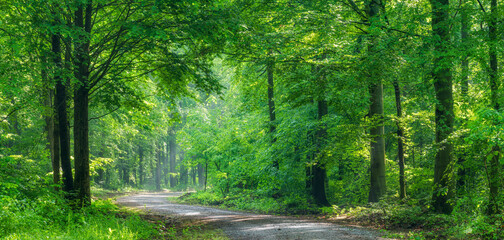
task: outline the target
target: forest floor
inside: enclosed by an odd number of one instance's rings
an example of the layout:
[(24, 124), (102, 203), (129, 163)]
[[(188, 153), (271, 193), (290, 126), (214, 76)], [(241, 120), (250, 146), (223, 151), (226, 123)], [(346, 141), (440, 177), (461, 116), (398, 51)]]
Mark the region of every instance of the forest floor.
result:
[(374, 230), (356, 226), (345, 226), (332, 223), (326, 221), (307, 218), (255, 214), (251, 213), (235, 211), (231, 211), (208, 207), (179, 204), (170, 202), (168, 198), (177, 197), (184, 193), (178, 192), (172, 192), (150, 193), (144, 192), (118, 198), (116, 202), (123, 206), (139, 208), (148, 212), (157, 218), (165, 219), (179, 218), (185, 221), (190, 221), (192, 225), (209, 227), (210, 228), (220, 229), (231, 239), (382, 239), (379, 233)]

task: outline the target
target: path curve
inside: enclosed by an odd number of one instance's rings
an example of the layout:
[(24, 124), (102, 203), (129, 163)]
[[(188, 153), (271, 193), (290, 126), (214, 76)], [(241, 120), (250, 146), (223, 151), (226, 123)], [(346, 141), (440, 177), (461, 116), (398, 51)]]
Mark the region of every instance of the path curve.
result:
[(225, 210), (208, 207), (197, 206), (178, 204), (170, 202), (167, 198), (181, 196), (182, 192), (163, 192), (161, 193), (144, 193), (118, 198), (117, 203), (121, 205), (132, 207), (137, 207), (161, 214), (172, 214), (188, 218), (197, 219), (211, 224), (223, 230), (230, 239), (244, 240), (261, 239), (332, 239), (336, 240), (341, 239), (382, 239), (376, 232), (362, 228), (349, 227), (325, 222), (319, 222), (312, 220), (308, 220), (291, 217), (264, 215)]

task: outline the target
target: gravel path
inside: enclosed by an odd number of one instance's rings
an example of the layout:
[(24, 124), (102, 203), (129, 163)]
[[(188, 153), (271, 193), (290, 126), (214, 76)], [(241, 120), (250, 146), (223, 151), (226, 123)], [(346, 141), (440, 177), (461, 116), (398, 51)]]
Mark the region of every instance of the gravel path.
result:
[(176, 192), (165, 192), (161, 193), (144, 193), (118, 198), (117, 203), (122, 205), (141, 208), (161, 214), (173, 214), (183, 217), (196, 219), (207, 222), (221, 229), (227, 234), (230, 239), (297, 239), (301, 240), (310, 239), (381, 239), (377, 233), (371, 230), (343, 226), (330, 223), (311, 220), (305, 220), (293, 217), (289, 217), (266, 215), (261, 215), (234, 211), (230, 211), (207, 207), (178, 204), (170, 202), (166, 198), (179, 196), (184, 193)]

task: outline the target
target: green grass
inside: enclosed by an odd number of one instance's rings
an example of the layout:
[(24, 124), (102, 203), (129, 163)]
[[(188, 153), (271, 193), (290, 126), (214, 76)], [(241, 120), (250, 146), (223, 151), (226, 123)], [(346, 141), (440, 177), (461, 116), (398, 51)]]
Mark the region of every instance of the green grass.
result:
[(216, 206), (228, 209), (251, 211), (260, 213), (273, 214), (286, 214), (290, 215), (309, 214), (320, 213), (322, 209), (318, 208), (314, 205), (307, 202), (305, 197), (298, 195), (293, 195), (276, 198), (260, 195), (254, 192), (237, 192), (231, 195), (224, 197), (217, 193), (209, 191), (200, 191), (198, 192), (188, 193), (176, 199), (171, 199), (181, 203), (194, 204), (212, 206)]
[[(61, 199), (55, 196), (46, 195), (33, 199), (17, 199), (5, 196), (0, 196), (0, 239), (26, 240), (51, 239), (78, 240), (125, 239), (131, 240), (140, 239), (227, 239), (225, 235), (221, 230), (211, 228), (201, 223), (193, 223), (180, 219), (176, 219), (164, 216), (155, 216), (147, 214), (141, 211), (118, 207), (111, 199), (105, 200), (100, 199), (94, 200), (90, 206), (80, 210), (73, 210)], [(168, 221), (165, 219), (173, 219)]]
[(30, 201), (4, 198), (0, 204), (2, 211), (0, 214), (0, 239), (114, 239), (149, 239), (157, 236), (156, 225), (143, 220), (137, 215), (131, 215), (123, 218), (117, 216), (120, 212), (119, 208), (110, 201), (98, 200), (93, 202), (91, 206), (78, 211), (70, 209), (63, 203), (59, 203), (53, 200), (49, 197), (41, 197)]
[(117, 190), (113, 190), (101, 188), (94, 186), (91, 187), (92, 196), (93, 198), (104, 199), (114, 198), (126, 195), (133, 194), (138, 192), (145, 191), (145, 190), (129, 187), (127, 187), (121, 188)]
[[(400, 239), (504, 239), (504, 216), (499, 214), (491, 217), (487, 216), (481, 211), (464, 211), (457, 209), (450, 215), (432, 213), (427, 206), (419, 206), (403, 204), (388, 204), (384, 202), (374, 204), (369, 204), (364, 206), (350, 207), (341, 209), (335, 208), (326, 212), (325, 216), (329, 219), (337, 219), (337, 223), (357, 224), (375, 228), (382, 229), (386, 237)], [(346, 218), (335, 218), (343, 216)]]

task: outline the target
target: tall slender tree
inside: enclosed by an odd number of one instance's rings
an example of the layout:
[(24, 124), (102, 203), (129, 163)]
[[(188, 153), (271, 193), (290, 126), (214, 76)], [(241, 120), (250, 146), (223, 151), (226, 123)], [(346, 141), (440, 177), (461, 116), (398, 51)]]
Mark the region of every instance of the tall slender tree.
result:
[(398, 81), (394, 79), (393, 84), (395, 92), (395, 96), (397, 116), (397, 130), (398, 150), (397, 157), (398, 155), (399, 175), (399, 185), (400, 191), (399, 196), (402, 201), (406, 196), (405, 170), (404, 147), (404, 134), (403, 127), (401, 121), (402, 116), (401, 95), (400, 87)]
[(432, 200), (432, 205), (435, 212), (449, 214), (453, 211), (454, 183), (453, 174), (454, 166), (453, 147), (449, 137), (453, 131), (454, 119), (452, 83), (452, 67), (451, 58), (448, 53), (451, 40), (450, 39), (449, 23), (450, 19), (449, 10), (449, 0), (430, 0), (432, 11), (432, 19), (431, 23), (433, 32), (434, 58), (432, 64), (432, 75), (434, 79), (434, 85), (436, 101), (435, 110), (436, 138), (437, 150), (435, 159), (434, 174), (434, 190)]
[(89, 86), (89, 74), (90, 58), (89, 49), (92, 24), (93, 4), (92, 0), (88, 0), (87, 2), (79, 3), (75, 12), (75, 25), (79, 32), (78, 37), (75, 41), (75, 77), (78, 82), (75, 88), (74, 99), (74, 136), (75, 182), (75, 186), (77, 193), (78, 204), (82, 207), (91, 203), (90, 183), (89, 162)]
[[(497, 53), (497, 43), (498, 37), (497, 33), (498, 19), (498, 9), (497, 0), (491, 0), (491, 8), (489, 24), (489, 63), (490, 67), (489, 71), (491, 96), (491, 106), (495, 111), (499, 111), (500, 106), (498, 100), (499, 79)], [(500, 184), (500, 166), (499, 162), (500, 152), (500, 148), (498, 144), (495, 144), (492, 148), (488, 177), (489, 185), (489, 199), (488, 214), (495, 214), (499, 212), (498, 199)]]
[[(67, 93), (66, 84), (63, 77), (63, 69), (61, 56), (62, 52), (60, 34), (56, 33), (52, 35), (52, 46), (53, 60), (55, 69), (54, 73), (54, 77), (56, 85), (56, 92), (54, 102), (57, 117), (57, 121), (55, 121), (55, 128), (54, 137), (59, 139), (59, 144), (55, 145), (55, 151), (59, 149), (59, 155), (63, 172), (62, 176), (63, 182), (63, 190), (68, 193), (74, 190), (74, 186), (71, 161), (70, 156), (70, 135), (68, 118), (67, 113)], [(60, 24), (58, 20), (56, 24)], [(55, 16), (59, 16), (56, 13)]]
[(311, 168), (310, 180), (311, 193), (316, 203), (323, 206), (331, 206), (327, 199), (326, 192), (326, 158), (326, 154), (324, 148), (327, 141), (327, 128), (324, 119), (328, 113), (328, 105), (326, 99), (326, 77), (321, 66), (316, 66), (314, 74), (316, 76), (317, 94), (316, 100), (317, 108), (317, 129), (314, 137), (314, 141), (316, 152), (313, 160), (314, 162)]
[[(269, 50), (268, 57), (266, 65), (267, 79), (267, 92), (268, 102), (269, 124), (269, 132), (272, 138), (272, 144), (276, 143), (276, 137), (274, 136), (276, 129), (276, 115), (275, 98), (274, 89), (275, 91), (274, 82), (274, 73), (275, 63), (272, 54), (272, 50)], [(273, 167), (277, 169), (279, 168), (279, 164), (278, 159), (275, 158), (273, 161)]]
[(177, 150), (176, 135), (176, 131), (172, 126), (168, 131), (168, 137), (169, 157), (170, 187), (173, 188), (175, 187), (177, 183), (177, 179), (174, 175), (176, 171), (176, 156)]
[[(368, 54), (371, 60), (368, 63), (369, 69), (368, 73), (370, 97), (370, 106), (369, 115), (373, 123), (370, 130), (371, 140), (371, 158), (370, 187), (368, 201), (371, 202), (377, 202), (386, 192), (385, 159), (384, 120), (383, 119), (384, 110), (383, 95), (383, 81), (380, 75), (377, 56), (378, 52), (377, 48), (378, 41), (376, 36), (371, 35), (369, 40), (368, 49)], [(380, 24), (381, 12), (384, 7), (384, 3), (380, 0), (371, 0), (367, 2), (367, 15), (371, 25)]]

